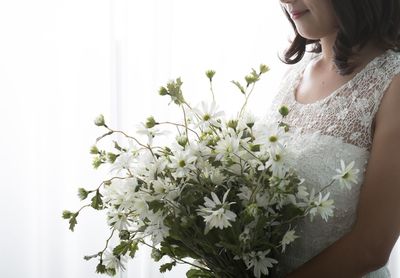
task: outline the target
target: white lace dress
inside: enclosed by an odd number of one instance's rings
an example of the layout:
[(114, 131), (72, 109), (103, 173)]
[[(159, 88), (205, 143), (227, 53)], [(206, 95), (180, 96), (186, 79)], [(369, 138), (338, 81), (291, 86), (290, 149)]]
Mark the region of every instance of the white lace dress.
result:
[[(299, 267), (350, 231), (355, 220), (359, 194), (371, 149), (374, 129), (374, 119), (382, 98), (393, 77), (400, 73), (400, 53), (389, 50), (373, 60), (351, 80), (322, 100), (309, 104), (302, 104), (296, 101), (294, 92), (309, 61), (319, 54), (310, 54), (292, 68), (284, 79), (267, 115), (268, 120), (277, 121), (282, 119), (277, 110), (282, 103), (289, 107), (290, 113), (285, 120), (290, 126), (298, 128), (300, 133), (291, 143), (295, 150), (292, 166), (297, 170), (300, 176), (306, 179), (305, 185), (310, 188), (320, 189), (325, 185), (329, 184), (336, 172), (340, 167), (340, 158), (348, 163), (354, 160), (356, 168), (360, 169), (359, 180), (358, 184), (353, 186), (351, 190), (341, 189), (337, 186), (328, 187), (335, 204), (334, 216), (326, 222), (317, 216), (312, 223), (308, 218), (296, 222), (298, 238), (286, 251), (278, 266), (279, 278)], [(386, 266), (363, 277), (370, 278), (386, 278), (391, 276)]]

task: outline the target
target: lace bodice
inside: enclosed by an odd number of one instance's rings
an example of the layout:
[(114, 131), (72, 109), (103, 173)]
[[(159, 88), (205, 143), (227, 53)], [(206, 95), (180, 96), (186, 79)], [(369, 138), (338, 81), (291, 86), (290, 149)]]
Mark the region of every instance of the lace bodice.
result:
[[(303, 104), (296, 101), (295, 96), (295, 89), (300, 82), (302, 73), (309, 62), (319, 54), (311, 54), (305, 57), (289, 71), (283, 81), (267, 115), (268, 121), (276, 122), (282, 119), (277, 109), (282, 105), (286, 105), (290, 111), (285, 120), (291, 127), (298, 131), (298, 136), (292, 138), (290, 143), (294, 152), (291, 166), (295, 168), (301, 177), (305, 179), (305, 186), (318, 190), (331, 182), (333, 176), (340, 167), (340, 158), (347, 163), (355, 160), (355, 167), (361, 169), (358, 184), (353, 186), (350, 191), (340, 188), (334, 184), (328, 188), (335, 205), (334, 216), (326, 222), (316, 217), (312, 223), (308, 218), (296, 222), (296, 231), (300, 237), (287, 250), (285, 254), (280, 260), (278, 269), (281, 276), (295, 269), (316, 255), (351, 230), (355, 220), (359, 194), (370, 152), (373, 138), (375, 117), (383, 96), (394, 76), (400, 73), (400, 53), (389, 50), (373, 60), (351, 80), (325, 98), (310, 104)], [(370, 273), (365, 277), (372, 278), (388, 278), (390, 274), (388, 268), (384, 267), (376, 271)]]

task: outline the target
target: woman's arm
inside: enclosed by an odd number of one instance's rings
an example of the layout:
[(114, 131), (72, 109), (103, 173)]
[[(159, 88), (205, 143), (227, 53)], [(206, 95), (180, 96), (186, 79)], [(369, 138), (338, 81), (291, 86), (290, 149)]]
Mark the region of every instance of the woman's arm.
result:
[(384, 96), (376, 116), (376, 127), (371, 152), (363, 185), (360, 192), (360, 197), (357, 209), (357, 219), (351, 231), (311, 260), (287, 276), (289, 278), (301, 278), (320, 277), (329, 278), (346, 277), (353, 278), (362, 276), (385, 265), (400, 233), (400, 76), (396, 76)]

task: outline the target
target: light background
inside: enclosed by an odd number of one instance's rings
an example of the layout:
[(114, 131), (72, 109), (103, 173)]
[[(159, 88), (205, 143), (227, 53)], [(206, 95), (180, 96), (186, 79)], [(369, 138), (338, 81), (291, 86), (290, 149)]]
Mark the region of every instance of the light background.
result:
[[(277, 59), (277, 54), (285, 48), (291, 29), (280, 9), (278, 1), (245, 0), (204, 0), (200, 1), (182, 0), (107, 0), (15, 0), (0, 2), (0, 144), (2, 151), (0, 178), (0, 245), (2, 249), (0, 260), (0, 276), (7, 278), (79, 278), (102, 277), (94, 273), (95, 262), (85, 262), (81, 257), (101, 250), (109, 231), (102, 215), (89, 210), (81, 214), (75, 233), (68, 232), (68, 223), (60, 218), (63, 209), (76, 210), (81, 205), (75, 194), (78, 187), (94, 188), (106, 173), (105, 169), (96, 171), (92, 169), (89, 149), (101, 132), (91, 121), (102, 112), (114, 127), (134, 131), (136, 125), (150, 115), (164, 119), (179, 119), (181, 112), (157, 94), (158, 88), (169, 80), (180, 76), (184, 83), (183, 88), (186, 98), (194, 104), (204, 99), (209, 100), (208, 82), (204, 75), (204, 70), (216, 69), (215, 90), (220, 107), (230, 113), (240, 108), (242, 97), (229, 80), (240, 80), (253, 68), (264, 62), (272, 69), (257, 86), (249, 105), (256, 114), (262, 116), (266, 111), (286, 67)], [(143, 250), (122, 276), (139, 278), (182, 277), (186, 268), (180, 268), (164, 275), (158, 274), (157, 266), (148, 258), (148, 250)], [(392, 277), (400, 277), (395, 261), (398, 257), (391, 256)]]

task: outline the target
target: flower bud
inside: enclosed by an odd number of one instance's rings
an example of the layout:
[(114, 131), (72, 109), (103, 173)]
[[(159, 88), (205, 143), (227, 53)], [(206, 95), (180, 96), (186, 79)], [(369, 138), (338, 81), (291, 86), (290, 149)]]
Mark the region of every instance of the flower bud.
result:
[(95, 154), (95, 155), (99, 154), (99, 149), (98, 151), (97, 145), (96, 147), (95, 145), (91, 147), (90, 152), (91, 154)]
[(62, 214), (62, 217), (65, 219), (70, 219), (73, 215), (75, 213), (70, 212), (72, 211), (64, 210)]
[(260, 67), (260, 71), (261, 73), (265, 73), (269, 71), (270, 70), (268, 66), (263, 64), (261, 64)]
[(78, 191), (78, 196), (81, 200), (85, 200), (87, 197), (89, 193), (88, 191), (83, 188), (79, 188)]
[(146, 122), (145, 126), (146, 124), (146, 128), (150, 128), (149, 129), (154, 127), (157, 123), (154, 118), (155, 117), (151, 116), (147, 118)]
[(104, 117), (102, 114), (100, 115), (99, 116), (95, 118), (94, 122), (96, 126), (106, 126), (105, 123)]
[(121, 230), (119, 233), (119, 238), (122, 240), (129, 240), (130, 235), (129, 231), (125, 230)]
[(211, 82), (214, 75), (215, 75), (215, 71), (211, 70), (207, 70), (209, 71), (206, 71), (206, 76), (209, 78), (210, 82)]
[(236, 129), (238, 125), (238, 120), (232, 120), (234, 119), (228, 121), (228, 127), (232, 128), (232, 129), (236, 130)]
[(164, 87), (160, 87), (159, 92), (160, 95), (163, 96), (167, 95), (168, 94), (168, 90)]
[(284, 105), (280, 107), (279, 112), (283, 117), (287, 116), (289, 113), (289, 108), (286, 106)]
[(258, 215), (258, 208), (257, 204), (253, 203), (249, 205), (248, 205), (245, 210), (248, 215), (254, 217)]
[(177, 136), (176, 139), (179, 145), (182, 145), (180, 146), (185, 147), (187, 145), (188, 141), (188, 140), (187, 136), (183, 135), (179, 136)]

